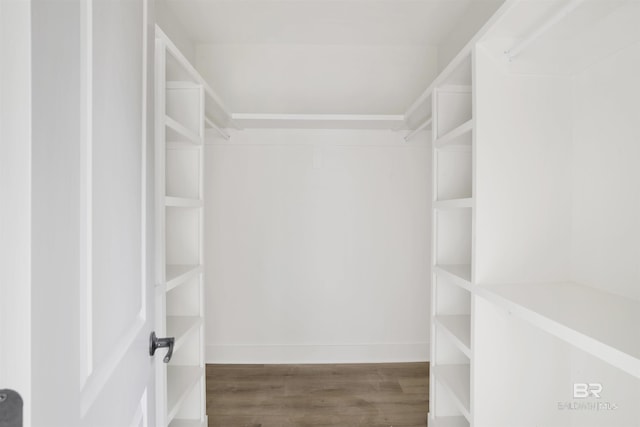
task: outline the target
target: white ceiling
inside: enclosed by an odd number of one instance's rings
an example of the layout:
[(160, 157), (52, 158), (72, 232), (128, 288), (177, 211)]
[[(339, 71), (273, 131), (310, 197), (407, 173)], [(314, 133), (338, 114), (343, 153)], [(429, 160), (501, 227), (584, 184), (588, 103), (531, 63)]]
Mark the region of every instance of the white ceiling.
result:
[(308, 44), (401, 44), (419, 44), (436, 45), (449, 32), (473, 0), (174, 0), (167, 0), (168, 6), (179, 22), (183, 24), (190, 38), (196, 43), (245, 43), (252, 44), (275, 43)]
[(469, 22), (469, 11), (480, 3), (494, 3), (498, 0), (166, 0), (166, 10), (195, 46), (195, 66), (234, 113), (347, 114), (402, 114), (436, 76), (439, 68), (437, 48), (459, 24)]

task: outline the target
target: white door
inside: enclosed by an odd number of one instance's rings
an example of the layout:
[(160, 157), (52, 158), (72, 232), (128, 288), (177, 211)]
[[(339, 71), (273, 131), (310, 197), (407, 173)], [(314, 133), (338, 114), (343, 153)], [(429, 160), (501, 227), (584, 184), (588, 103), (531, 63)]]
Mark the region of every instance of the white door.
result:
[(82, 38), (84, 84), (83, 133), (86, 139), (81, 157), (82, 186), (81, 191), (81, 286), (80, 340), (81, 358), (80, 426), (155, 426), (154, 412), (155, 393), (154, 364), (160, 363), (165, 351), (160, 349), (152, 359), (148, 351), (149, 336), (153, 328), (154, 278), (149, 263), (153, 258), (153, 225), (150, 220), (154, 207), (147, 166), (152, 163), (152, 135), (148, 135), (148, 117), (152, 117), (153, 107), (148, 77), (153, 71), (148, 60), (149, 46), (153, 46), (153, 33), (149, 34), (147, 2), (138, 0), (91, 0), (83, 3), (82, 18), (84, 22)]
[(16, 60), (16, 64), (0, 62), (2, 96), (0, 130), (3, 157), (0, 172), (3, 199), (13, 203), (0, 205), (1, 269), (10, 273), (0, 283), (0, 387), (13, 387), (24, 396), (25, 404), (25, 427), (120, 427), (155, 426), (155, 367), (165, 352), (150, 358), (148, 346), (154, 318), (153, 233), (153, 139), (153, 67), (154, 30), (146, 0), (70, 0), (50, 1), (0, 0), (2, 58)]

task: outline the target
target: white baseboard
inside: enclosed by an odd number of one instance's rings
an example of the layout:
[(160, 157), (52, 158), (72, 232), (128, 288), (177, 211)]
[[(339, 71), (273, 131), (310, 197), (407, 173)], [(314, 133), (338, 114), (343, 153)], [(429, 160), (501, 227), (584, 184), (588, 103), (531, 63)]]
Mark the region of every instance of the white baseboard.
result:
[(206, 350), (206, 362), (221, 364), (305, 364), (344, 363), (374, 363), (421, 362), (428, 361), (429, 355), (429, 342), (415, 343), (366, 344), (322, 345), (207, 345)]

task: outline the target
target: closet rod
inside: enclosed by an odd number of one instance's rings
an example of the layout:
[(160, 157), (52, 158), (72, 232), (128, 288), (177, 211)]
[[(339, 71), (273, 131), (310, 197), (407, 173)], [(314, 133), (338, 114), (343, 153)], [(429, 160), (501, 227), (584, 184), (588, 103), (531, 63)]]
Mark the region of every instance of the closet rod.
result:
[(504, 52), (508, 59), (510, 61), (520, 53), (531, 43), (539, 37), (551, 27), (561, 20), (586, 0), (572, 0), (563, 7), (547, 21), (536, 30), (530, 34), (513, 47)]
[(432, 123), (432, 117), (429, 117), (426, 121), (413, 131), (411, 133), (404, 137), (405, 141), (409, 141), (413, 136), (427, 127)]
[(215, 130), (224, 138), (228, 140), (230, 140), (230, 136), (226, 133), (212, 121), (212, 120), (205, 116), (205, 123)]

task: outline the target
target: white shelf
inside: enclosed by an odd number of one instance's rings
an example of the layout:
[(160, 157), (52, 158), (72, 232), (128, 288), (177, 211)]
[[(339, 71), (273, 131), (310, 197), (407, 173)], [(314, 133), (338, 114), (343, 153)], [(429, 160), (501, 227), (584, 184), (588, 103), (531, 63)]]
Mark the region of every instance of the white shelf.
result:
[(187, 198), (167, 196), (165, 198), (165, 205), (168, 207), (173, 207), (196, 208), (203, 206), (202, 200), (198, 199)]
[(425, 130), (430, 130), (432, 129), (432, 125), (433, 117), (431, 116), (421, 124), (415, 129), (406, 136), (404, 137), (405, 141), (408, 141), (414, 136), (418, 133)]
[(467, 419), (462, 416), (447, 416), (443, 417), (429, 418), (428, 423), (428, 427), (469, 427), (469, 423)]
[(175, 337), (174, 351), (177, 351), (184, 343), (190, 334), (198, 329), (202, 324), (202, 316), (167, 316), (166, 321), (166, 327), (167, 335), (170, 336)]
[(477, 287), (477, 294), (496, 304), (505, 308), (512, 314), (530, 322), (535, 326), (613, 365), (635, 377), (640, 379), (640, 336), (637, 331), (640, 320), (640, 302), (614, 295), (583, 285), (568, 282), (554, 283), (496, 285)]
[(175, 419), (174, 419), (169, 425), (169, 427), (206, 427), (206, 423), (202, 421), (198, 420)]
[(234, 113), (232, 115), (233, 121), (243, 128), (287, 128), (310, 129), (382, 129), (403, 130), (407, 129), (404, 115), (365, 115), (343, 114), (266, 114)]
[(463, 364), (454, 364), (448, 365), (436, 365), (433, 369), (435, 379), (441, 383), (450, 393), (458, 408), (468, 420), (470, 417), (470, 369), (469, 365)]
[(195, 275), (200, 273), (202, 269), (200, 265), (166, 265), (166, 291), (168, 291), (183, 283)]
[(198, 145), (202, 145), (202, 138), (195, 132), (187, 128), (169, 116), (165, 116), (165, 125), (167, 129), (167, 133), (166, 138), (168, 142), (187, 142), (192, 143)]
[(188, 395), (200, 381), (204, 374), (204, 369), (199, 366), (167, 366), (167, 399), (168, 419), (170, 423), (178, 412), (182, 404)]
[(434, 147), (441, 149), (445, 147), (457, 146), (467, 149), (471, 149), (471, 138), (460, 138), (473, 130), (474, 120), (470, 119), (434, 141)]
[(471, 319), (469, 315), (438, 315), (434, 317), (436, 322), (441, 328), (447, 332), (454, 342), (467, 357), (471, 357), (470, 331)]
[(471, 266), (468, 264), (439, 264), (434, 267), (434, 272), (441, 275), (446, 276), (453, 282), (466, 289), (471, 290)]
[(223, 125), (229, 124), (234, 125), (229, 110), (218, 95), (201, 76), (165, 33), (156, 24), (155, 28), (156, 38), (161, 40), (166, 50), (166, 64), (167, 69), (166, 74), (168, 79), (173, 80), (189, 81), (203, 86), (206, 97), (205, 101), (207, 106), (207, 110), (213, 110)]
[(473, 205), (473, 198), (459, 198), (461, 199), (438, 200), (433, 202), (433, 208), (438, 209), (446, 209), (467, 208), (471, 208)]

